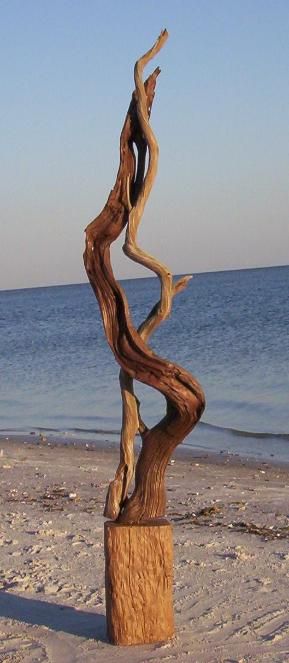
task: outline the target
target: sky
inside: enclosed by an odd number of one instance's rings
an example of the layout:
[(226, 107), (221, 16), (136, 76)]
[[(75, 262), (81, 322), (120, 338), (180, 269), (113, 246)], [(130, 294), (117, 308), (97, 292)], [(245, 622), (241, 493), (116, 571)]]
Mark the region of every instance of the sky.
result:
[[(100, 212), (114, 183), (118, 162), (119, 135), (133, 88), (133, 69), (136, 59), (152, 46), (161, 29), (167, 28), (170, 37), (163, 49), (147, 69), (146, 75), (159, 64), (161, 69), (151, 120), (160, 148), (158, 175), (141, 223), (138, 244), (167, 264), (175, 274), (288, 264), (289, 232), (288, 214), (289, 204), (288, 182), (289, 164), (288, 136), (289, 0), (112, 0), (0, 0), (1, 104), (0, 110), (1, 152), (0, 175), (0, 289), (29, 287), (87, 281), (82, 259), (85, 226)], [(122, 255), (122, 237), (112, 251), (114, 271), (118, 279), (151, 274)]]

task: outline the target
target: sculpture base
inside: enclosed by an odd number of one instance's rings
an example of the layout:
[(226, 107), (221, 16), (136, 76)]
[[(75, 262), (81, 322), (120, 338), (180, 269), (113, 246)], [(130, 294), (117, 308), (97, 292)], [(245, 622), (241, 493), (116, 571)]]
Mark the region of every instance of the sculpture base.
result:
[(173, 569), (173, 552), (172, 527), (164, 518), (142, 524), (119, 524), (115, 522), (107, 521), (104, 526), (105, 572), (107, 633), (110, 643), (118, 645), (130, 645), (161, 642), (170, 639), (174, 634), (174, 623), (172, 593)]

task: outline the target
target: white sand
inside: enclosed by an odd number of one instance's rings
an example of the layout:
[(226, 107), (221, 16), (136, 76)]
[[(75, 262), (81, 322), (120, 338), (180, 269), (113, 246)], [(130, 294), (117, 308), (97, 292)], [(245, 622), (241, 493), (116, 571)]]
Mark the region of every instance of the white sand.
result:
[[(117, 450), (110, 448), (97, 451), (71, 447), (57, 447), (0, 439), (0, 663), (11, 663), (86, 663), (120, 661), (144, 662), (151, 661), (181, 661), (197, 663), (222, 662), (285, 663), (289, 657), (289, 469), (258, 464), (243, 464), (234, 458), (209, 459), (200, 453), (178, 459), (168, 469), (168, 515), (174, 525), (175, 555), (175, 595), (176, 637), (166, 644), (124, 648), (114, 647), (106, 642), (102, 509), (108, 481), (112, 478), (117, 461)], [(246, 531), (249, 522), (256, 527), (256, 533)], [(203, 515), (193, 516), (209, 506)]]

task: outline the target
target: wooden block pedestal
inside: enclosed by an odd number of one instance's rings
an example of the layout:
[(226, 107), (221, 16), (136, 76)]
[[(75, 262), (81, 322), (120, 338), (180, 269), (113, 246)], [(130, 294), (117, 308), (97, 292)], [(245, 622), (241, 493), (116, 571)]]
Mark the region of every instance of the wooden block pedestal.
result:
[(110, 642), (117, 645), (130, 645), (161, 642), (170, 639), (174, 634), (174, 622), (172, 593), (173, 571), (173, 553), (172, 528), (169, 522), (164, 519), (136, 525), (123, 524), (107, 521), (104, 526), (105, 570), (107, 633)]

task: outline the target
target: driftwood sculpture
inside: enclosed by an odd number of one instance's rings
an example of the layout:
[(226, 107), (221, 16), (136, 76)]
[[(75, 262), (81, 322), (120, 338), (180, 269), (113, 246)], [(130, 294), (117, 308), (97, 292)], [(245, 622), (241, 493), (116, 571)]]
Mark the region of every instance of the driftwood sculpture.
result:
[[(169, 605), (170, 616), (162, 614), (161, 605), (170, 603), (165, 595), (172, 586), (167, 580), (170, 575), (167, 566), (172, 564), (170, 525), (164, 519), (166, 503), (164, 479), (166, 468), (175, 447), (182, 442), (201, 417), (205, 404), (204, 393), (198, 381), (183, 368), (156, 355), (146, 344), (152, 333), (170, 314), (173, 297), (187, 286), (190, 276), (185, 276), (173, 284), (172, 274), (166, 266), (140, 248), (137, 243), (137, 231), (156, 175), (158, 162), (158, 145), (149, 122), (159, 68), (155, 69), (144, 83), (142, 78), (144, 67), (161, 49), (169, 34), (164, 30), (150, 50), (136, 62), (134, 72), (135, 88), (120, 137), (120, 163), (115, 184), (101, 213), (86, 229), (85, 268), (100, 307), (107, 340), (120, 367), (120, 384), (123, 406), (123, 414), (120, 447), (120, 460), (115, 477), (109, 486), (104, 515), (115, 522), (106, 523), (106, 575), (107, 603), (111, 603), (113, 593), (115, 602), (118, 575), (127, 573), (128, 561), (121, 551), (131, 554), (138, 565), (137, 577), (145, 573), (146, 566), (151, 568), (160, 553), (158, 564), (164, 581), (163, 593), (158, 604), (154, 596), (156, 611), (152, 616), (152, 593), (149, 576), (143, 577), (144, 584), (150, 587), (147, 615), (136, 615), (135, 623), (127, 625), (125, 611), (130, 609), (127, 601), (120, 597), (120, 606), (111, 608), (108, 617), (109, 638), (114, 642), (126, 644), (164, 639), (173, 633), (172, 609)], [(153, 271), (161, 281), (160, 298), (137, 331), (132, 324), (125, 294), (115, 279), (110, 262), (110, 246), (126, 228), (123, 251), (129, 258)], [(166, 399), (166, 413), (159, 423), (149, 430), (141, 418), (140, 404), (134, 393), (134, 378), (160, 391)], [(142, 445), (135, 469), (134, 456), (134, 441), (137, 433), (141, 435)], [(135, 473), (134, 491), (129, 496), (129, 487)], [(161, 620), (168, 623), (158, 629), (155, 622)], [(128, 582), (131, 588), (133, 583), (130, 575)], [(137, 553), (137, 540), (141, 541)], [(167, 549), (164, 561), (164, 544)], [(157, 595), (160, 596), (158, 579)], [(121, 619), (122, 624), (115, 625)]]

